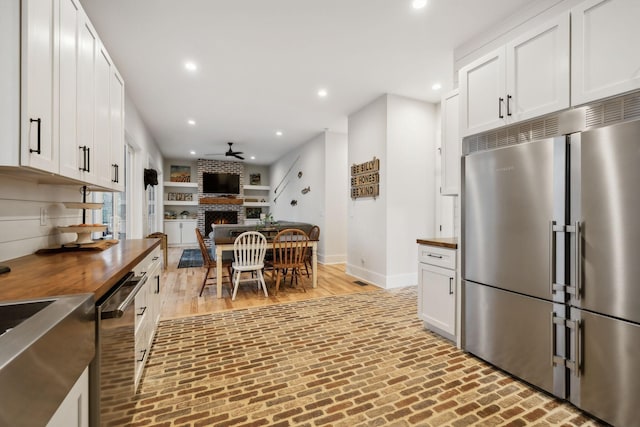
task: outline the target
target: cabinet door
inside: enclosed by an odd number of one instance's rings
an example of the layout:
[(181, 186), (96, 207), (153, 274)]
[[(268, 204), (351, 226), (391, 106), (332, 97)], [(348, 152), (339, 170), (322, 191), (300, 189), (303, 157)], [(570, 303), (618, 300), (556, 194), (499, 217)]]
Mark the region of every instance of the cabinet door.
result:
[(507, 89), (506, 112), (508, 121), (513, 122), (528, 119), (564, 109), (569, 107), (570, 75), (569, 67), (570, 61), (569, 13), (564, 13), (545, 25), (514, 40), (507, 44), (506, 50), (507, 78)]
[(181, 244), (181, 238), (182, 240), (181, 233), (181, 223), (177, 221), (164, 221), (164, 233), (167, 234), (167, 244), (170, 245)]
[(54, 0), (30, 0), (22, 2), (22, 35), (23, 39), (22, 64), (22, 79), (21, 164), (42, 170), (55, 173), (59, 171), (57, 142), (53, 137), (54, 133), (54, 116), (53, 112), (54, 86), (54, 4)]
[(97, 172), (97, 184), (106, 188), (110, 188), (112, 179), (111, 157), (110, 118), (110, 79), (111, 61), (103, 46), (101, 44), (97, 51), (95, 66), (95, 158), (94, 165)]
[(461, 111), (460, 115), (462, 136), (470, 135), (501, 126), (506, 123), (505, 98), (505, 47), (498, 49), (460, 69), (459, 75)]
[(124, 146), (125, 142), (124, 137), (124, 82), (116, 69), (112, 65), (110, 79), (110, 118), (111, 122), (110, 129), (110, 142), (111, 156), (110, 165), (113, 176), (111, 184), (111, 188), (117, 191), (124, 191)]
[(441, 193), (444, 195), (459, 195), (460, 179), (461, 145), (459, 138), (459, 95), (457, 89), (444, 97), (441, 102), (442, 132), (442, 141), (441, 174), (442, 178)]
[(77, 0), (60, 0), (59, 27), (59, 67), (60, 71), (59, 78), (59, 132), (60, 174), (67, 177), (77, 179), (81, 178), (80, 163), (80, 157), (77, 140), (77, 41), (77, 33), (79, 25), (81, 10)]
[(89, 377), (87, 368), (81, 375), (67, 395), (47, 424), (47, 427), (89, 427)]
[(444, 269), (421, 263), (419, 265), (419, 317), (427, 323), (455, 337), (455, 321), (456, 315), (455, 304), (456, 300), (455, 293), (455, 271)]
[(640, 88), (640, 56), (638, 52), (637, 41), (640, 37), (640, 3), (636, 0), (589, 0), (571, 9), (571, 37), (572, 41), (571, 66), (571, 87), (572, 105), (578, 105)]
[(197, 239), (195, 233), (195, 229), (197, 226), (197, 221), (182, 221), (182, 244), (189, 245), (193, 245), (197, 244)]
[(78, 107), (77, 125), (79, 164), (78, 168), (82, 173), (82, 179), (89, 183), (97, 183), (95, 162), (96, 154), (94, 149), (95, 103), (95, 67), (98, 42), (96, 34), (89, 21), (85, 18), (80, 23), (78, 31), (78, 56), (77, 91)]

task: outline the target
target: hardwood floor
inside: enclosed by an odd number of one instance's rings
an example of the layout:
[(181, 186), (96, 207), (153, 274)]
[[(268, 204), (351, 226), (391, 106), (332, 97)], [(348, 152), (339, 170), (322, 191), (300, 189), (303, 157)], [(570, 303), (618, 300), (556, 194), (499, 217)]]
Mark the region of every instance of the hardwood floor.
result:
[[(215, 285), (206, 285), (202, 297), (198, 297), (205, 271), (203, 267), (193, 268), (177, 268), (183, 248), (168, 248), (168, 266), (163, 275), (164, 290), (165, 294), (161, 318), (167, 319), (198, 315), (236, 309), (271, 305), (288, 302), (300, 301), (336, 295), (341, 295), (373, 291), (381, 289), (374, 285), (361, 286), (355, 283), (357, 279), (346, 274), (344, 264), (330, 265), (318, 264), (318, 285), (316, 289), (311, 289), (311, 279), (304, 277), (306, 292), (301, 289), (290, 288), (287, 281), (287, 286), (280, 285), (280, 290), (277, 296), (272, 295), (274, 286), (269, 271), (265, 278), (270, 296), (266, 298), (253, 282), (241, 283), (235, 301), (230, 301), (231, 285), (225, 272), (223, 287), (223, 298), (217, 298)], [(214, 279), (207, 283), (215, 283)]]

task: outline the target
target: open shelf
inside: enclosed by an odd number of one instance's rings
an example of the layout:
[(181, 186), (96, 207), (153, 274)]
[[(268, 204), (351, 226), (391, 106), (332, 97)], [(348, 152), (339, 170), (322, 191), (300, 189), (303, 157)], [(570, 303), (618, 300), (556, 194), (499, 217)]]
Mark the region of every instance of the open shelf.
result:
[(199, 183), (195, 182), (173, 182), (169, 181), (169, 182), (166, 181), (162, 183), (164, 187), (174, 187), (193, 188), (197, 188)]
[(270, 191), (270, 186), (258, 185), (244, 185), (243, 188), (245, 190), (253, 190)]
[(196, 206), (198, 205), (198, 201), (181, 201), (165, 200), (163, 204), (166, 206)]
[(244, 201), (243, 206), (248, 207), (267, 207), (271, 204), (268, 202), (245, 202)]

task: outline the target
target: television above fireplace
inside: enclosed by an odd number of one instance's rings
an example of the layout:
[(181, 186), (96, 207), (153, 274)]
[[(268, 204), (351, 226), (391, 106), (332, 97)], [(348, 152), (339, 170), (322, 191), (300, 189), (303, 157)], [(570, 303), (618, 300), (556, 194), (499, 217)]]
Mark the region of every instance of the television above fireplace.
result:
[(230, 194), (240, 194), (240, 177), (238, 174), (224, 173), (205, 173), (203, 175), (203, 193)]

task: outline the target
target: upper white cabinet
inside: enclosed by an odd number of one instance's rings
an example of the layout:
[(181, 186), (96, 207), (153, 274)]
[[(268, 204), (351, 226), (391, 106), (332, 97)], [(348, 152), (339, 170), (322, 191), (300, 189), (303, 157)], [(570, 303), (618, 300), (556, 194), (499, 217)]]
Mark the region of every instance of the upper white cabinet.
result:
[(55, 56), (54, 31), (54, 14), (57, 1), (49, 0), (31, 0), (22, 2), (22, 92), (21, 137), (22, 141), (20, 161), (22, 165), (57, 174), (59, 170), (58, 157), (59, 153), (54, 134), (54, 89), (56, 84), (53, 73)]
[(459, 92), (456, 90), (449, 93), (442, 98), (441, 105), (441, 117), (442, 141), (441, 148), (442, 152), (441, 163), (441, 174), (442, 178), (441, 187), (441, 195), (458, 195), (460, 190), (460, 173), (461, 151), (461, 144), (459, 140)]
[[(0, 136), (0, 166), (22, 167), (50, 173), (36, 175), (44, 182), (76, 182), (118, 191), (123, 190), (124, 122), (124, 84), (78, 0), (6, 0), (0, 7), (0, 45), (4, 54), (0, 62), (0, 76), (3, 80), (2, 88), (9, 88), (7, 95), (0, 105)], [(19, 134), (13, 131), (19, 121)], [(20, 86), (19, 94), (13, 89)], [(20, 111), (19, 119), (14, 111)]]
[(569, 14), (563, 14), (554, 20), (535, 30), (531, 31), (460, 69), (459, 79), (460, 83), (461, 127), (462, 136), (478, 133), (504, 125), (560, 110), (569, 107), (569, 65), (570, 61)]
[(578, 105), (640, 88), (640, 58), (637, 42), (640, 38), (640, 2), (636, 0), (589, 0), (571, 9), (572, 21), (571, 37), (572, 45), (572, 82), (571, 87), (572, 105)]

